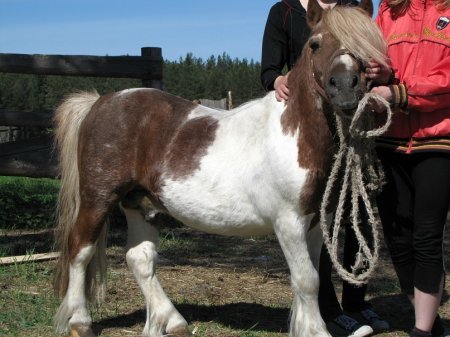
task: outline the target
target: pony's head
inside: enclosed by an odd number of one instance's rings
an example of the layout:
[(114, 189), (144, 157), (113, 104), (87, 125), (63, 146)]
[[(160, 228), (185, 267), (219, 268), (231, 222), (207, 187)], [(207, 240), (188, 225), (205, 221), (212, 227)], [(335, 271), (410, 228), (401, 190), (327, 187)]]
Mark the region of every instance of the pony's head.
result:
[(362, 0), (358, 7), (338, 6), (328, 10), (323, 10), (316, 0), (310, 0), (308, 4), (308, 22), (312, 30), (311, 35), (303, 50), (302, 56), (307, 58), (307, 64), (302, 64), (311, 67), (312, 81), (318, 92), (336, 111), (344, 117), (350, 118), (357, 107), (359, 101), (368, 90), (368, 84), (365, 77), (365, 66), (371, 58), (386, 65), (386, 44), (379, 29), (371, 19), (373, 9), (372, 0)]

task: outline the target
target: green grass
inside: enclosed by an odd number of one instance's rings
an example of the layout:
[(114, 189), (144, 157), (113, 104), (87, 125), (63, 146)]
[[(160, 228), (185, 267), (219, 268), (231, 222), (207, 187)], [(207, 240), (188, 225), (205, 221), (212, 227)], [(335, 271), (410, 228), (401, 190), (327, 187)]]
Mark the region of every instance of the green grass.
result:
[(22, 177), (10, 177), (0, 176), (0, 229), (6, 230), (29, 229), (27, 230), (44, 229), (53, 227), (53, 218), (59, 186), (59, 181), (48, 179), (37, 179)]
[[(58, 304), (58, 300), (53, 295), (51, 288), (51, 269), (48, 264), (29, 263), (18, 263), (0, 267), (0, 336), (39, 336), (46, 330), (46, 335), (53, 336), (52, 317)], [(39, 334), (34, 333), (39, 330)]]

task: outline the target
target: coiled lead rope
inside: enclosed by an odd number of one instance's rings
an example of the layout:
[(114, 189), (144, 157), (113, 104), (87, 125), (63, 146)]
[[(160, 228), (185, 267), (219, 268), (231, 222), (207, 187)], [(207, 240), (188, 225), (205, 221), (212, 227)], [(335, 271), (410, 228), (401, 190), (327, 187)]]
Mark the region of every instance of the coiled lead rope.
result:
[[(341, 116), (336, 115), (336, 121), (339, 140), (339, 148), (328, 179), (320, 209), (320, 225), (323, 233), (324, 241), (333, 264), (340, 277), (352, 284), (359, 285), (366, 283), (376, 266), (379, 254), (378, 220), (372, 207), (373, 197), (381, 188), (384, 182), (384, 174), (380, 164), (375, 154), (375, 143), (374, 138), (384, 133), (391, 123), (392, 113), (389, 103), (379, 95), (371, 93), (367, 93), (360, 102), (350, 124), (349, 131), (346, 138), (344, 131), (344, 123)], [(359, 246), (355, 262), (350, 271), (345, 269), (338, 259), (339, 234), (344, 218), (344, 204), (348, 197), (350, 198), (350, 214), (351, 226), (356, 236)], [(327, 212), (333, 188), (341, 172), (343, 172), (342, 185), (340, 190), (337, 208), (335, 212), (331, 237), (329, 228), (326, 219)], [(373, 241), (371, 249), (368, 242), (361, 231), (359, 209), (361, 199), (366, 211)], [(371, 108), (371, 102), (385, 106), (387, 115), (385, 124), (378, 128), (374, 129), (374, 112)]]

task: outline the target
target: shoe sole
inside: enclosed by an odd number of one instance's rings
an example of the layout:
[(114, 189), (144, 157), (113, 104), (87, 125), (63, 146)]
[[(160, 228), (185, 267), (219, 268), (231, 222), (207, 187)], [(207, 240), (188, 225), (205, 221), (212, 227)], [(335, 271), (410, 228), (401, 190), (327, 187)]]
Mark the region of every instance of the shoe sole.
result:
[(372, 328), (368, 325), (364, 325), (355, 331), (350, 335), (347, 337), (365, 337), (370, 335), (374, 332)]

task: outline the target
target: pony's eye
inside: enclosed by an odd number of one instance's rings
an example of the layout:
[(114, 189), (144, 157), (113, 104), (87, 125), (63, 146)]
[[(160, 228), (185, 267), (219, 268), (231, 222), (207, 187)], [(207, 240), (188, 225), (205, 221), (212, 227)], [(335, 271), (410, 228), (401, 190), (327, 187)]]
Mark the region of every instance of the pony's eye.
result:
[(318, 35), (310, 38), (309, 43), (309, 47), (314, 51), (320, 48), (321, 40), (322, 40), (320, 35)]

